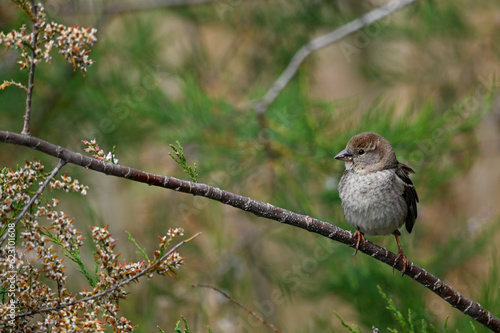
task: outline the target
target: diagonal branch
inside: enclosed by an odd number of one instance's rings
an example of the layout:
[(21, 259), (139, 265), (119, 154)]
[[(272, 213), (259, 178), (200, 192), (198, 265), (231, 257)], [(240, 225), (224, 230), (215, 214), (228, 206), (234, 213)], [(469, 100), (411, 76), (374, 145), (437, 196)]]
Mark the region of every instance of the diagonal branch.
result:
[[(38, 197), (45, 189), (49, 183), (67, 162), (60, 159), (57, 165), (50, 174), (45, 180), (30, 200), (24, 207), (20, 214), (16, 218), (13, 223), (15, 228), (19, 222), (24, 216), (33, 204)], [(6, 231), (0, 240), (0, 247), (1, 247), (9, 235)]]
[(273, 103), (280, 93), (287, 85), (296, 73), (303, 62), (311, 53), (328, 45), (336, 42), (350, 34), (359, 30), (383, 18), (416, 1), (417, 0), (394, 0), (367, 13), (359, 18), (354, 20), (349, 23), (342, 26), (329, 33), (312, 40), (300, 48), (295, 54), (283, 72), (268, 91), (263, 99), (258, 102), (255, 106), (255, 110), (258, 116), (265, 113), (269, 106)]
[[(356, 243), (352, 233), (336, 226), (320, 220), (296, 213), (240, 195), (207, 185), (149, 173), (129, 167), (108, 163), (71, 151), (38, 138), (0, 130), (0, 141), (7, 143), (25, 146), (55, 157), (67, 162), (110, 175), (194, 195), (202, 196), (251, 213), (257, 216), (276, 221), (306, 230), (345, 244), (351, 247), (355, 247)], [(462, 312), (495, 332), (500, 332), (500, 319), (496, 317), (478, 303), (461, 295), (460, 293), (438, 278), (410, 261), (404, 274), (412, 278)], [(403, 267), (402, 261), (397, 259), (396, 254), (367, 240), (364, 244), (360, 244), (359, 251), (401, 271)]]

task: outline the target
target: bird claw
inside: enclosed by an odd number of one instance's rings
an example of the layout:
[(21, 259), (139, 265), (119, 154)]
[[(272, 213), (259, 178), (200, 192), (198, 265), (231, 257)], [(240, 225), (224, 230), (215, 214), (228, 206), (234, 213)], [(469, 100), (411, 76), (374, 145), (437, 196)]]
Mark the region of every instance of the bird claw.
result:
[(401, 271), (403, 277), (404, 273), (405, 274), (408, 263), (409, 262), (407, 258), (402, 249), (401, 245), (399, 241), (400, 232), (397, 229), (394, 233), (394, 237), (395, 236), (398, 248), (398, 253), (395, 260), (393, 267), (393, 274), (394, 272), (395, 266), (400, 258), (401, 258), (403, 265), (403, 267)]
[(357, 228), (354, 234), (353, 233), (353, 238), (357, 239), (356, 240), (356, 244), (355, 248), (356, 250), (354, 254), (352, 255), (356, 255), (358, 251), (360, 243), (361, 241), (364, 247), (366, 240), (364, 237), (363, 233)]
[(402, 276), (405, 274), (407, 266), (408, 266), (408, 262), (409, 262), (406, 256), (402, 251), (398, 251), (398, 253), (393, 266), (393, 274), (396, 265), (400, 257), (403, 263), (403, 269), (401, 270)]

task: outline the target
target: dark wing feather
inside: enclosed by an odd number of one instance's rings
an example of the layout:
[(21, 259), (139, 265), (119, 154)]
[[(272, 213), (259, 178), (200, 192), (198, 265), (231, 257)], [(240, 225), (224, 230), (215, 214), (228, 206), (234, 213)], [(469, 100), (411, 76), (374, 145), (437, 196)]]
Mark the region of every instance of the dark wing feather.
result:
[(404, 164), (398, 162), (398, 166), (396, 168), (396, 175), (403, 181), (405, 185), (403, 195), (408, 207), (408, 211), (406, 219), (406, 229), (410, 234), (412, 230), (417, 216), (417, 202), (419, 202), (418, 196), (413, 184), (409, 177), (409, 173), (414, 173), (414, 171), (410, 168)]

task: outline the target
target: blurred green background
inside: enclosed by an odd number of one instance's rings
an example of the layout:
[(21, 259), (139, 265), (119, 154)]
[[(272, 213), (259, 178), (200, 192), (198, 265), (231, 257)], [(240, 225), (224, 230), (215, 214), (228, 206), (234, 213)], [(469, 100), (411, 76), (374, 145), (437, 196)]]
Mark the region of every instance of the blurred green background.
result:
[[(345, 166), (332, 158), (355, 133), (375, 130), (393, 143), (399, 160), (411, 166), (417, 173), (413, 178), (421, 200), (415, 231), (400, 238), (408, 258), (449, 283), (465, 296), (475, 300), (499, 317), (500, 313), (500, 283), (498, 270), (500, 195), (500, 104), (497, 98), (500, 57), (500, 3), (492, 1), (421, 1), (311, 55), (265, 115), (265, 124), (260, 123), (251, 105), (266, 93), (296, 51), (307, 41), (328, 32), (384, 3), (375, 1), (255, 1), (229, 0), (174, 7), (164, 4), (148, 8), (148, 2), (43, 1), (51, 21), (99, 28), (98, 41), (90, 55), (96, 62), (84, 77), (55, 53), (51, 64), (41, 64), (36, 69), (32, 134), (75, 151), (83, 152), (82, 139), (95, 139), (108, 152), (115, 146), (119, 163), (155, 173), (188, 179), (186, 174), (169, 158), (169, 145), (179, 139), (190, 163), (198, 164), (199, 181), (263, 201), (352, 230), (343, 217), (336, 186)], [(130, 231), (140, 245), (152, 251), (169, 227), (183, 227), (187, 236), (200, 231), (204, 234), (180, 249), (186, 261), (176, 278), (157, 278), (134, 285), (127, 301), (120, 304), (124, 315), (139, 325), (136, 332), (154, 332), (157, 325), (170, 332), (182, 314), (193, 331), (234, 332), (262, 332), (268, 329), (212, 290), (190, 287), (194, 283), (209, 283), (222, 289), (284, 332), (344, 332), (335, 311), (349, 324), (358, 325), (363, 332), (371, 332), (371, 327), (400, 329), (377, 289), (379, 285), (400, 311), (444, 331), (445, 320), (450, 331), (471, 332), (470, 319), (421, 286), (362, 254), (352, 257), (353, 249), (298, 229), (260, 218), (211, 201), (67, 166), (65, 170), (90, 187), (89, 196), (63, 195), (64, 211), (75, 217), (80, 230), (88, 234), (90, 225), (109, 225), (122, 259), (141, 259), (124, 231)], [(23, 90), (13, 87), (0, 91), (0, 129), (21, 132), (25, 98)], [(1, 166), (14, 167), (35, 156), (52, 168), (57, 161), (30, 150), (1, 144), (0, 153)], [(28, 73), (19, 71), (16, 51), (0, 49), (0, 81), (13, 79), (26, 84)], [(26, 16), (7, 1), (0, 2), (0, 30), (9, 31), (27, 22)], [(87, 283), (67, 259), (71, 278), (70, 290), (78, 291)], [(378, 244), (397, 250), (393, 237), (369, 237)], [(87, 261), (92, 268), (92, 255), (89, 247)], [(478, 332), (488, 331), (475, 323)]]

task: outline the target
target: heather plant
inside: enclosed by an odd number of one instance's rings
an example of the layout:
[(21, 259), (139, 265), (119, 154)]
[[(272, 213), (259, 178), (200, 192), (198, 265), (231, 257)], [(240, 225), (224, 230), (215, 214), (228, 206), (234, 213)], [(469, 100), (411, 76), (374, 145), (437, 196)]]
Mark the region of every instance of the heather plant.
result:
[(89, 57), (90, 49), (97, 40), (97, 30), (94, 28), (83, 28), (80, 26), (73, 26), (69, 27), (59, 23), (53, 22), (48, 22), (43, 5), (26, 0), (22, 1), (14, 1), (25, 13), (26, 13), (33, 23), (33, 27), (34, 33), (28, 32), (25, 24), (19, 28), (8, 33), (0, 32), (0, 44), (4, 45), (6, 49), (13, 48), (20, 52), (21, 59), (17, 62), (21, 69), (29, 70), (43, 61), (49, 63), (52, 58), (51, 52), (54, 47), (75, 69), (80, 68), (83, 74), (87, 73), (87, 68), (93, 64), (93, 60)]
[[(57, 177), (56, 175), (66, 163), (61, 161), (52, 172), (47, 173), (43, 164), (39, 160), (29, 161), (15, 169), (3, 168), (0, 172), (0, 296), (0, 331), (37, 332), (41, 331), (64, 332), (84, 331), (89, 332), (103, 331), (108, 327), (115, 332), (132, 332), (135, 326), (130, 320), (120, 314), (119, 303), (127, 297), (127, 286), (145, 276), (150, 280), (155, 274), (165, 276), (175, 275), (184, 260), (175, 249), (184, 242), (172, 246), (171, 242), (176, 237), (183, 235), (183, 228), (171, 228), (159, 238), (159, 244), (151, 259), (144, 250), (143, 259), (136, 261), (119, 260), (119, 254), (115, 253), (116, 240), (106, 227), (91, 226), (91, 242), (94, 248), (94, 267), (87, 267), (82, 259), (82, 251), (90, 249), (84, 246), (86, 239), (74, 225), (74, 218), (58, 208), (61, 202), (57, 197), (56, 191), (72, 192), (87, 195), (89, 188), (67, 174)], [(34, 70), (41, 60), (51, 61), (51, 49), (56, 48), (75, 69), (80, 68), (84, 75), (93, 61), (89, 58), (90, 48), (96, 41), (96, 28), (68, 27), (64, 25), (47, 21), (43, 6), (30, 1), (14, 1), (33, 22), (33, 32), (27, 33), (25, 25), (8, 33), (0, 32), (0, 44), (20, 51), (19, 67), (30, 71), (30, 80), (27, 88), (19, 82), (7, 81), (1, 85), (2, 90), (12, 85), (23, 88), (27, 93), (27, 112), (25, 118), (25, 134), (29, 136), (29, 122)], [(98, 161), (117, 163), (114, 151), (106, 154), (94, 140), (84, 141), (85, 149)], [(75, 292), (68, 291), (68, 272), (72, 270), (76, 270), (85, 276), (89, 286)], [(47, 195), (46, 187), (55, 195)]]
[[(7, 330), (20, 330), (36, 332), (49, 329), (53, 331), (102, 331), (107, 326), (118, 332), (132, 331), (134, 327), (130, 320), (120, 315), (119, 302), (127, 298), (126, 286), (144, 276), (151, 278), (155, 275), (174, 275), (184, 260), (170, 245), (175, 236), (183, 236), (183, 230), (179, 228), (170, 229), (161, 237), (158, 248), (151, 259), (144, 252), (144, 259), (135, 262), (120, 261), (114, 250), (117, 240), (113, 238), (106, 227), (91, 227), (92, 242), (95, 246), (94, 257), (96, 265), (92, 268), (86, 267), (81, 258), (81, 251), (86, 238), (74, 227), (72, 218), (57, 208), (61, 202), (56, 197), (48, 198), (41, 193), (32, 204), (29, 200), (36, 196), (32, 189), (48, 180), (51, 192), (59, 191), (74, 192), (86, 195), (89, 188), (66, 174), (55, 179), (44, 171), (44, 166), (38, 161), (32, 161), (14, 170), (4, 168), (0, 174), (0, 197), (2, 204), (0, 211), (2, 234), (5, 244), (0, 253), (0, 278), (2, 282), (0, 293), (2, 304), (0, 308), (1, 328)], [(85, 276), (91, 288), (72, 293), (67, 288), (67, 271), (75, 268)], [(31, 206), (27, 212), (22, 214), (23, 208)]]

